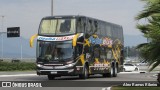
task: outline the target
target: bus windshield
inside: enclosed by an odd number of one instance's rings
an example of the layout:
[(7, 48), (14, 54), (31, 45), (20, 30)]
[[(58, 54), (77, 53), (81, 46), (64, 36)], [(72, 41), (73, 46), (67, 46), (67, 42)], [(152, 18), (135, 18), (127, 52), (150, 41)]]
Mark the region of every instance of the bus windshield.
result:
[(38, 49), (37, 47), (38, 53), (38, 58), (41, 58), (41, 60), (50, 61), (61, 61), (68, 60), (68, 59), (73, 57), (73, 52), (72, 41), (58, 42), (48, 42), (38, 41)]
[(74, 19), (43, 19), (40, 26), (39, 34), (48, 35), (62, 35), (71, 34), (75, 33), (75, 29), (76, 25), (75, 27), (76, 20)]

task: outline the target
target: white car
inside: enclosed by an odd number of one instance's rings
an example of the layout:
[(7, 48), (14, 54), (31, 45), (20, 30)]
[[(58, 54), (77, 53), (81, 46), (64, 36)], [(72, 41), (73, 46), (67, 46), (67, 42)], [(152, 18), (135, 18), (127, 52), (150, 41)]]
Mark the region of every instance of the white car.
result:
[(132, 64), (125, 64), (123, 65), (123, 69), (124, 73), (126, 71), (139, 71), (139, 68), (136, 66)]

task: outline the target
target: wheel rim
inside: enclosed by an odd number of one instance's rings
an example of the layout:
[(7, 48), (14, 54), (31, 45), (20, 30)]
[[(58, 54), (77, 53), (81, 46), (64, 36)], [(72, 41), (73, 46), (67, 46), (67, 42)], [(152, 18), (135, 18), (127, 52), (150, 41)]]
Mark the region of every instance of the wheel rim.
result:
[(117, 67), (115, 67), (115, 76), (117, 73)]
[(113, 68), (111, 66), (111, 77), (113, 74)]

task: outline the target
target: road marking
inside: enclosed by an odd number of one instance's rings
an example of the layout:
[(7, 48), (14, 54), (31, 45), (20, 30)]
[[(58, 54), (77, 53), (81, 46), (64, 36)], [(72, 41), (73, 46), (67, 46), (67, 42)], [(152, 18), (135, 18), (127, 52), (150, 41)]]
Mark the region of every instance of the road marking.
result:
[(101, 90), (106, 90), (106, 88), (102, 88)]
[(143, 72), (146, 73), (146, 71), (140, 71), (136, 72), (121, 72), (118, 74), (130, 74), (139, 73)]
[(107, 87), (107, 90), (111, 90), (111, 87)]
[(106, 87), (108, 88), (102, 88), (102, 90), (111, 90), (111, 87)]
[(14, 75), (0, 75), (0, 77), (11, 77), (24, 76), (37, 76), (37, 74), (16, 74)]

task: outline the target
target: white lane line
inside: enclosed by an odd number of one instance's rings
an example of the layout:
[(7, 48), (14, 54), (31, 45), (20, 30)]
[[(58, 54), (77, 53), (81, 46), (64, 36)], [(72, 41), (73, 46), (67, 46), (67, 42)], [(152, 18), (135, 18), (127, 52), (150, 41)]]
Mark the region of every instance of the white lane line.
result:
[(107, 88), (103, 88), (100, 90), (111, 90), (111, 87), (105, 87)]
[(139, 73), (148, 73), (145, 71), (139, 71), (137, 72), (121, 72), (118, 74), (126, 74)]
[(101, 90), (106, 90), (106, 88), (102, 88)]
[(14, 75), (0, 75), (0, 77), (12, 77), (25, 76), (37, 76), (37, 74), (16, 74)]
[(111, 90), (111, 87), (107, 87), (107, 90)]

